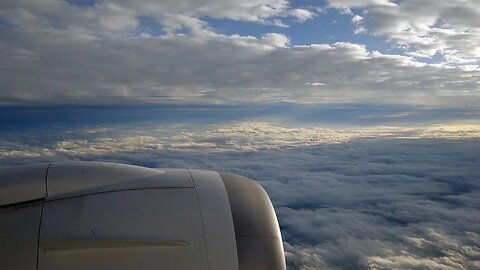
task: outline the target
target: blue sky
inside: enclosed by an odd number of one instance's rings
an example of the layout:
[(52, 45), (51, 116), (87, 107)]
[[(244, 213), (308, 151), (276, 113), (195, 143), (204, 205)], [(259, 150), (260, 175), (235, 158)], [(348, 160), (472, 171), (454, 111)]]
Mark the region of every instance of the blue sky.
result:
[(98, 160), (133, 164), (150, 167), (185, 167), (229, 171), (259, 180), (271, 197), (280, 220), (289, 269), (480, 269), (480, 237), (479, 225), (480, 125), (480, 6), (477, 1), (359, 0), (292, 1), (284, 0), (136, 0), (57, 0), (2, 0), (0, 4), (0, 167), (34, 163), (71, 160)]
[[(339, 10), (327, 8), (315, 17), (307, 21), (301, 22), (294, 18), (288, 18), (284, 20), (285, 24), (289, 27), (284, 27), (272, 25), (264, 25), (251, 22), (241, 22), (233, 20), (223, 19), (205, 18), (206, 22), (219, 33), (230, 35), (235, 34), (249, 36), (261, 37), (268, 33), (277, 32), (282, 33), (289, 37), (291, 45), (329, 44), (337, 42), (349, 42), (363, 44), (370, 50), (377, 50), (386, 53), (402, 53), (402, 51), (397, 49), (390, 43), (386, 37), (369, 35), (362, 33), (355, 34), (355, 26), (351, 23), (352, 16), (348, 14), (343, 14)], [(300, 1), (291, 7), (304, 7), (299, 4), (305, 2), (305, 7), (325, 7), (325, 4), (318, 4), (322, 1)]]

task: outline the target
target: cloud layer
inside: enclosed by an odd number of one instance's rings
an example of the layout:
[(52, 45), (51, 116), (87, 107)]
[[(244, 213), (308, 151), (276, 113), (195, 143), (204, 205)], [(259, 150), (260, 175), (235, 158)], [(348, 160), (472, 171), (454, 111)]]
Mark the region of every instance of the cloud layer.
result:
[(0, 149), (0, 159), (25, 158), (33, 158), (40, 157), (50, 159), (92, 158), (120, 154), (132, 154), (162, 151), (190, 151), (213, 152), (246, 152), (279, 149), (292, 149), (313, 146), (338, 144), (352, 141), (368, 139), (444, 139), (457, 140), (480, 139), (480, 125), (436, 125), (421, 127), (395, 127), (381, 126), (350, 129), (310, 127), (290, 127), (282, 126), (263, 121), (251, 121), (234, 122), (227, 125), (221, 124), (214, 124), (204, 128), (195, 128), (175, 127), (175, 125), (151, 126), (141, 126), (140, 131), (126, 130), (122, 126), (100, 127), (69, 131), (69, 138), (62, 136), (50, 143), (41, 145), (29, 144), (29, 140), (35, 141), (41, 139), (37, 137), (33, 140), (22, 138), (22, 141), (12, 141), (11, 137), (3, 140)]
[[(1, 144), (0, 159), (2, 166), (60, 160), (101, 160), (121, 162), (153, 167), (187, 167), (229, 171), (257, 179), (266, 188), (274, 203), (283, 233), (289, 269), (478, 269), (480, 265), (480, 201), (480, 186), (478, 179), (480, 165), (479, 130), (476, 126), (450, 126), (416, 129), (378, 127), (356, 131), (348, 130), (314, 128), (297, 128), (277, 125), (267, 122), (245, 121), (204, 129), (180, 129), (175, 132), (168, 126), (133, 128), (129, 131), (112, 126), (52, 132), (17, 141), (4, 137)], [(52, 140), (46, 137), (50, 133), (58, 135), (53, 142), (46, 144), (37, 142)]]
[[(291, 8), (286, 0), (217, 1), (135, 1), (135, 5), (127, 1), (103, 1), (86, 6), (63, 1), (5, 1), (0, 4), (0, 72), (0, 104), (38, 103), (87, 104), (185, 102), (216, 103), (271, 102), (329, 103), (333, 102), (394, 103), (430, 106), (473, 107), (479, 105), (479, 69), (477, 61), (478, 27), (463, 11), (476, 12), (474, 8), (435, 4), (433, 19), (423, 22), (411, 21), (426, 16), (423, 8), (414, 9), (409, 1), (398, 5), (383, 1), (353, 2), (331, 1), (329, 6), (357, 12), (355, 22), (371, 34), (387, 36), (399, 46), (406, 47), (407, 54), (389, 54), (368, 49), (365, 45), (346, 40), (327, 44), (291, 44), (289, 37), (282, 33), (281, 27), (275, 32), (257, 33), (253, 35), (221, 34), (212, 29), (205, 18), (215, 18), (264, 24), (285, 24), (285, 18), (303, 21), (323, 15), (312, 8)], [(441, 53), (445, 61), (430, 63), (418, 55)], [(404, 29), (403, 24), (410, 25), (412, 30)], [(384, 23), (383, 17), (389, 17), (388, 23)], [(444, 19), (446, 25), (437, 26)], [(456, 13), (448, 10), (461, 10)]]
[[(98, 107), (0, 108), (0, 167), (22, 164), (66, 160), (101, 160), (134, 164), (151, 167), (186, 167), (229, 171), (259, 180), (271, 196), (280, 219), (289, 269), (480, 269), (480, 183), (480, 127), (477, 119), (480, 100), (480, 5), (475, 0), (451, 1), (328, 0), (326, 6), (283, 0), (204, 0), (200, 1), (108, 0), (96, 1), (6, 0), (0, 2), (0, 105), (55, 104), (120, 105)], [(300, 35), (304, 24), (333, 27), (338, 16), (345, 16), (351, 24), (351, 34), (341, 33), (332, 42), (298, 43), (284, 29), (296, 27)], [(221, 33), (210, 24), (211, 20), (263, 28), (247, 34)], [(333, 15), (331, 25), (318, 25), (317, 18)], [(338, 105), (309, 106), (305, 103), (334, 103)], [(371, 40), (383, 40), (371, 48)], [(162, 102), (163, 106), (144, 106)]]
[(207, 30), (201, 17), (223, 18), (227, 19), (284, 25), (279, 19), (291, 16), (301, 21), (312, 18), (315, 14), (309, 10), (298, 8), (291, 8), (288, 0), (248, 0), (240, 2), (232, 0), (223, 1), (213, 0), (195, 1), (191, 0), (183, 1), (165, 0), (161, 1), (149, 0), (141, 0), (133, 2), (122, 0), (92, 1), (65, 1), (43, 0), (33, 2), (29, 1), (18, 1), (8, 0), (1, 3), (2, 11), (0, 15), (10, 22), (23, 27), (38, 27), (42, 29), (55, 29), (59, 25), (69, 30), (76, 28), (88, 32), (93, 35), (112, 34), (119, 31), (132, 30), (141, 25), (142, 17), (148, 17), (158, 22), (162, 27), (164, 31), (172, 33), (182, 28), (188, 28), (194, 31)]

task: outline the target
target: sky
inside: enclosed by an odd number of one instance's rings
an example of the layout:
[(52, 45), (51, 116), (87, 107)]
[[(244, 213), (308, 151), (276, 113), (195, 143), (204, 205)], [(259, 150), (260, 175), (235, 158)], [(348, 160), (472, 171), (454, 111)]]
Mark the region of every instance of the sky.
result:
[(288, 269), (480, 269), (480, 66), (480, 2), (476, 0), (351, 0), (297, 0), (159, 0), (1, 0), (0, 5), (0, 168), (31, 163), (73, 160), (94, 160), (118, 162), (150, 167), (184, 167), (228, 171), (255, 179), (265, 187), (275, 206), (283, 236)]
[(239, 1), (229, 0), (177, 1), (71, 0), (67, 1), (51, 0), (30, 1), (6, 0), (0, 4), (1, 61), (0, 104), (72, 104), (191, 103), (226, 104), (252, 102), (341, 103), (378, 103), (422, 106), (478, 108), (479, 100), (480, 39), (479, 6), (478, 0), (462, 1), (441, 0), (437, 1), (339, 0), (318, 1), (254, 0)]

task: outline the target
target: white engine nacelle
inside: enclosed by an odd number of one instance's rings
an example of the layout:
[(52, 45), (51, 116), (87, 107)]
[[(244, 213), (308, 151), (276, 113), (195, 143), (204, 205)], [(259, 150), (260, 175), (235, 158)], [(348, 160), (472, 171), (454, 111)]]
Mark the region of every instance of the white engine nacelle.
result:
[(254, 181), (234, 174), (200, 170), (174, 169), (153, 169), (121, 164), (97, 162), (65, 162), (49, 164), (26, 166), (0, 170), (0, 270), (82, 270), (89, 269), (116, 270), (139, 269), (143, 270), (156, 269), (187, 270), (199, 269), (222, 270), (286, 270), (282, 240), (276, 216), (270, 200), (262, 187)]

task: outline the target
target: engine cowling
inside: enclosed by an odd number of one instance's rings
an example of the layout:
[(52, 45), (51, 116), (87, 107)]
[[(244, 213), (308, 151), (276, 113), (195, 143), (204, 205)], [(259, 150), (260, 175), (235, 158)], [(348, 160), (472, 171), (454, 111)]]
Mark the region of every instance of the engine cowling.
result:
[(0, 269), (49, 269), (113, 269), (117, 270), (138, 269), (189, 269), (235, 270), (286, 269), (281, 236), (275, 212), (267, 193), (256, 181), (233, 174), (201, 170), (177, 169), (154, 169), (122, 164), (98, 162), (63, 162), (41, 165), (25, 166), (0, 170), (0, 253)]

